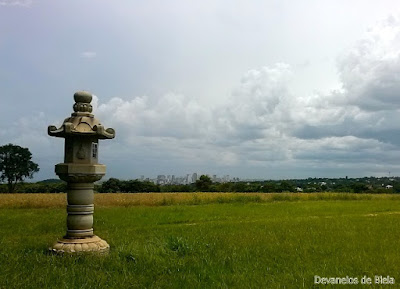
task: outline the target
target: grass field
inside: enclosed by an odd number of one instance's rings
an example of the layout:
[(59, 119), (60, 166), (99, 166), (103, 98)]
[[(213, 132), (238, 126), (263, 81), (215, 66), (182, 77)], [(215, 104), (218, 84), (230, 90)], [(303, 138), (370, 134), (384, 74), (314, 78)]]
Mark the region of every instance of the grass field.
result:
[[(95, 233), (109, 242), (111, 249), (109, 256), (82, 256), (76, 257), (47, 255), (46, 248), (65, 233), (65, 194), (11, 195), (0, 195), (0, 288), (398, 288), (397, 284), (400, 280), (400, 195), (306, 194), (200, 194), (96, 194)], [(314, 285), (314, 275), (326, 277), (357, 277), (359, 281), (364, 275), (372, 278), (372, 285)], [(390, 276), (396, 279), (396, 285), (384, 285), (374, 284), (374, 275)]]

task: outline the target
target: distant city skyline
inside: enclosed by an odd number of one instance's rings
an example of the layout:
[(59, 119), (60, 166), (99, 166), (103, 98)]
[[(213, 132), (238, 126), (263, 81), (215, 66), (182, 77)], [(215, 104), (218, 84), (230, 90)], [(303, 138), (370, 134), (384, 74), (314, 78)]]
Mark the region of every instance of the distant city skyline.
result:
[(154, 177), (146, 177), (145, 175), (141, 175), (138, 179), (142, 181), (151, 181), (158, 185), (175, 184), (192, 184), (199, 180), (202, 175), (207, 175), (214, 182), (222, 183), (226, 182), (235, 181), (239, 181), (239, 178), (233, 177), (232, 179), (229, 175), (225, 175), (220, 177), (215, 174), (211, 175), (206, 173), (197, 174), (199, 173), (195, 172), (193, 173), (188, 173), (181, 176), (177, 176), (173, 174), (161, 174)]

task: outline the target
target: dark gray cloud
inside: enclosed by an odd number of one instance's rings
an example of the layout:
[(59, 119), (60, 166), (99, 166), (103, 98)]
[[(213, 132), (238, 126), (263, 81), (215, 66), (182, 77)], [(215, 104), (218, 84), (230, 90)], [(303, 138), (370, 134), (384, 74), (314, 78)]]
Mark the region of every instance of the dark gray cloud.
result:
[(315, 107), (322, 113), (327, 112), (328, 119), (320, 118), (318, 121), (318, 112), (311, 110), (310, 120), (304, 117), (303, 124), (296, 127), (293, 131), (293, 136), (305, 139), (318, 139), (332, 136), (337, 137), (354, 136), (365, 139), (374, 139), (385, 143), (389, 143), (399, 146), (400, 142), (399, 134), (400, 128), (398, 124), (400, 120), (399, 114), (400, 104), (400, 28), (400, 21), (396, 18), (390, 17), (370, 30), (365, 39), (358, 41), (352, 49), (341, 57), (339, 61), (339, 72), (342, 83), (342, 90), (333, 92), (315, 99)]

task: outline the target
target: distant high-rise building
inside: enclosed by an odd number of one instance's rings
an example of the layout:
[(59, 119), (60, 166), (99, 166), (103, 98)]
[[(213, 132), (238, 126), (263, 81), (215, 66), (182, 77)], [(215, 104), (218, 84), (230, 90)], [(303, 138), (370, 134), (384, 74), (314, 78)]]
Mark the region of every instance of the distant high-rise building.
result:
[(165, 184), (166, 182), (166, 176), (164, 175), (158, 175), (157, 177), (156, 184)]
[(229, 182), (230, 180), (230, 176), (228, 175), (224, 175), (223, 177), (216, 179), (219, 181), (225, 183), (225, 182)]
[(197, 173), (193, 173), (192, 178), (192, 183), (195, 183), (197, 180)]

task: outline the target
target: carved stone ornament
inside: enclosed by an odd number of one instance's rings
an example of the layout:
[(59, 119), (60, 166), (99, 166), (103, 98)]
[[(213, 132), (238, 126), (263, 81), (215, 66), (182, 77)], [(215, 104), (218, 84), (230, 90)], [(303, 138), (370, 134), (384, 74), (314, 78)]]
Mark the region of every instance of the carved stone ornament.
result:
[(110, 247), (108, 243), (97, 236), (92, 237), (79, 239), (61, 239), (56, 242), (50, 249), (53, 253), (60, 254), (73, 254), (90, 252), (101, 253), (107, 253)]

